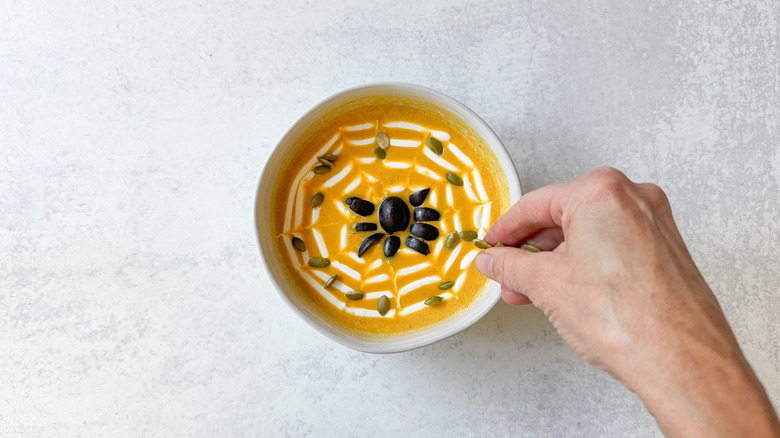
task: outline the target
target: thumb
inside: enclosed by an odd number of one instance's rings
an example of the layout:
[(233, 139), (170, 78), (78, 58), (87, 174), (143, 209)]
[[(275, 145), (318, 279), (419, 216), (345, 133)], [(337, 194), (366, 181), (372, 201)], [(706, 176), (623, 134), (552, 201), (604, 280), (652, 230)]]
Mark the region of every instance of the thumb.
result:
[(510, 290), (528, 297), (537, 307), (547, 285), (549, 266), (551, 253), (533, 253), (516, 247), (501, 247), (497, 248), (488, 248), (477, 255), (474, 263), (478, 270), (484, 275), (501, 284), (504, 290)]

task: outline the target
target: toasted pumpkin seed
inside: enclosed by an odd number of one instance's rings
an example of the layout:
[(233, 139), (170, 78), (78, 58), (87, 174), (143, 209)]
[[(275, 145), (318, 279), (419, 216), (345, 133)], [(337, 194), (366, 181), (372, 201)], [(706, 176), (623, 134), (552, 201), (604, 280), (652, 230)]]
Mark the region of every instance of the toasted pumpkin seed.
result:
[(338, 156), (333, 154), (328, 154), (324, 156), (324, 158), (332, 163), (336, 161), (338, 158)]
[(323, 202), (324, 198), (324, 194), (320, 193), (322, 192), (318, 192), (314, 194), (310, 201), (310, 205), (312, 208), (316, 208), (320, 206)]
[(389, 146), (390, 142), (389, 137), (386, 132), (379, 132), (376, 136), (376, 142), (378, 146), (382, 149), (386, 149)]
[(345, 294), (346, 297), (351, 300), (360, 300), (364, 297), (364, 293), (359, 291), (350, 291)]
[(447, 236), (445, 240), (445, 248), (449, 250), (452, 250), (457, 244), (459, 240), (458, 232), (452, 231)]
[(383, 148), (379, 147), (375, 147), (372, 152), (374, 156), (378, 159), (383, 160), (386, 158), (386, 152)]
[(447, 181), (453, 185), (458, 186), (463, 186), (463, 182), (462, 178), (455, 174), (451, 172), (447, 172), (446, 177)]
[(377, 303), (377, 311), (378, 311), (380, 315), (384, 316), (389, 310), (390, 304), (389, 300), (386, 295), (382, 295), (384, 296), (380, 297)]
[(504, 247), (505, 245), (503, 243), (499, 242), (495, 244), (494, 247)]
[(301, 252), (305, 252), (306, 250), (306, 246), (302, 239), (301, 239), (297, 237), (293, 237), (292, 240), (292, 244), (295, 249)]
[(440, 290), (446, 290), (451, 288), (452, 286), (453, 288), (454, 282), (452, 281), (445, 281), (440, 284), (439, 287)]
[(481, 249), (485, 249), (493, 247), (488, 243), (484, 241), (479, 239), (475, 239), (473, 242), (476, 247)]
[(535, 252), (533, 253), (541, 252), (541, 249), (533, 245), (528, 244), (524, 244), (523, 246), (522, 244), (522, 249), (526, 250), (530, 252)]
[(471, 230), (464, 230), (460, 232), (460, 238), (465, 241), (471, 241), (477, 238), (479, 234), (475, 231)]
[(324, 174), (330, 172), (332, 168), (328, 166), (324, 165), (319, 165), (313, 168), (313, 172), (316, 174)]
[(333, 285), (338, 276), (338, 274), (334, 274), (327, 280), (326, 281), (323, 285), (324, 288), (328, 288)]
[(427, 298), (423, 303), (427, 306), (434, 306), (440, 304), (443, 300), (444, 299), (440, 296), (434, 296)]
[(433, 137), (429, 137), (426, 142), (428, 147), (432, 151), (437, 155), (442, 155), (443, 151), (443, 146), (441, 142), (437, 139)]
[(311, 267), (318, 268), (324, 268), (330, 265), (330, 260), (326, 258), (322, 257), (309, 258), (308, 263)]
[(333, 163), (325, 158), (323, 157), (317, 157), (318, 160), (321, 164), (331, 168), (333, 167)]

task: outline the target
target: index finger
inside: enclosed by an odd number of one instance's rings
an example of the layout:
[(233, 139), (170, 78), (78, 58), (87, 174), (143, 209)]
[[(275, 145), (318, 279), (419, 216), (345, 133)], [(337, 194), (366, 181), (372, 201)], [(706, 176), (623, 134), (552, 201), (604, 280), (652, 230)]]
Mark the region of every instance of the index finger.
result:
[(497, 219), (483, 239), (490, 244), (500, 242), (509, 246), (516, 246), (530, 236), (540, 230), (549, 228), (562, 227), (563, 206), (568, 196), (567, 183), (560, 183), (541, 188), (527, 193), (504, 214)]

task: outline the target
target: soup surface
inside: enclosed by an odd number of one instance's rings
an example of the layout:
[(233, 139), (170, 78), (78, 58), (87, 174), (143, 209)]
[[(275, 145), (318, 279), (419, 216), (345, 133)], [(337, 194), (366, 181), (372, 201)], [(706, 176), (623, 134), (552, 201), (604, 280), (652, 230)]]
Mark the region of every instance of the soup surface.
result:
[(277, 247), (295, 281), (320, 310), (348, 328), (377, 335), (390, 335), (421, 328), (441, 321), (468, 305), (479, 295), (488, 280), (473, 267), (473, 260), (480, 250), (474, 243), (474, 236), (481, 238), (495, 219), (508, 207), (509, 201), (503, 174), (495, 157), (480, 138), (453, 118), (420, 106), (386, 103), (359, 108), (341, 115), (315, 133), (289, 159), (278, 183), (273, 204)]

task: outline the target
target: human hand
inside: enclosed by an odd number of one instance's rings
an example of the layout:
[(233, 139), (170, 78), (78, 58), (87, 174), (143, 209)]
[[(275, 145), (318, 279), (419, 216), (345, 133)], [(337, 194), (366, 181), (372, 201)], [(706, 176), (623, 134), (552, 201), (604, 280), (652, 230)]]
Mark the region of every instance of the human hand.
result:
[[(660, 188), (652, 184), (635, 184), (617, 170), (602, 168), (570, 182), (550, 186), (528, 193), (495, 223), (484, 239), (490, 244), (503, 243), (507, 247), (486, 249), (475, 261), (478, 270), (501, 284), (503, 299), (510, 304), (532, 303), (543, 311), (568, 345), (586, 361), (608, 372), (640, 396), (666, 433), (740, 435), (748, 430), (733, 426), (734, 408), (741, 412), (749, 405), (753, 412), (739, 420), (739, 424), (765, 424), (769, 433), (780, 434), (780, 427), (770, 403), (743, 356), (718, 303), (693, 261), (674, 222), (668, 200)], [(544, 252), (532, 253), (515, 247), (525, 243), (540, 247)]]

